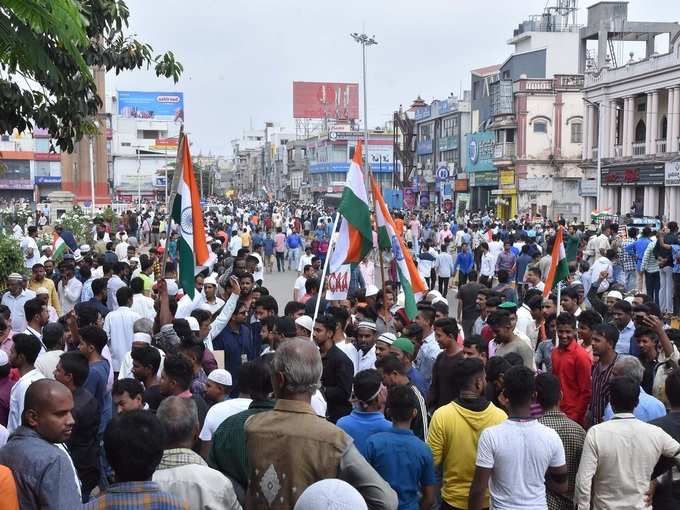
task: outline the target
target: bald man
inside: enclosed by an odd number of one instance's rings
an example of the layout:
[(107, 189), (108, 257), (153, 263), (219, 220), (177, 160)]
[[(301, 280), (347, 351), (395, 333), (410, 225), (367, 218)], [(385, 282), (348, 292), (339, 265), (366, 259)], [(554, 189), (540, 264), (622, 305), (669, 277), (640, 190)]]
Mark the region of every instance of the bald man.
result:
[(398, 504), (396, 493), (384, 481), (357, 450), (349, 436), (330, 422), (318, 418), (310, 404), (312, 396), (320, 386), (323, 367), (320, 353), (313, 342), (305, 339), (291, 339), (280, 344), (274, 356), (272, 382), (277, 401), (273, 410), (259, 413), (248, 418), (245, 425), (247, 454), (250, 472), (246, 508), (268, 508), (275, 501), (279, 508), (292, 508), (300, 495), (308, 486), (324, 478), (340, 478), (347, 481), (359, 491), (372, 510), (396, 509)]
[(71, 412), (74, 406), (72, 394), (68, 388), (56, 380), (42, 379), (30, 385), (26, 393), (22, 422), (8, 441), (6, 446), (0, 450), (0, 463), (11, 469), (16, 481), (21, 509), (38, 510), (80, 508), (82, 500), (74, 466), (69, 456), (61, 444), (70, 438), (74, 422)]

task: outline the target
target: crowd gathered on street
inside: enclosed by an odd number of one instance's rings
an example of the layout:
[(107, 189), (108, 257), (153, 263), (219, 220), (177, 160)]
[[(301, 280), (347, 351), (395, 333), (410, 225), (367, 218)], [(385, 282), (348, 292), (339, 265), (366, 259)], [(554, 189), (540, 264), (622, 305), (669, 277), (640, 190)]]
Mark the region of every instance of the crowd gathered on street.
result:
[[(393, 211), (394, 226), (426, 286), (411, 314), (396, 255), (380, 249), (375, 225), (371, 254), (350, 267), (344, 296), (328, 295), (328, 264), (338, 229), (335, 212), (316, 204), (247, 199), (211, 201), (202, 209), (208, 261), (195, 271), (190, 285), (182, 283), (180, 262), (187, 254), (180, 225), (173, 223), (163, 204), (137, 204), (112, 221), (96, 216), (85, 239), (39, 212), (27, 225), (16, 224), (6, 230), (19, 244), (25, 268), (8, 276), (0, 304), (0, 509), (357, 509), (585, 510), (680, 509), (680, 241), (677, 222), (639, 224), (630, 215), (587, 223), (527, 216), (501, 220), (491, 211), (444, 214), (431, 211)], [(267, 285), (275, 275), (289, 277), (288, 298), (281, 303)], [(54, 230), (54, 242), (40, 245), (41, 234)], [(559, 263), (569, 270), (558, 279)]]

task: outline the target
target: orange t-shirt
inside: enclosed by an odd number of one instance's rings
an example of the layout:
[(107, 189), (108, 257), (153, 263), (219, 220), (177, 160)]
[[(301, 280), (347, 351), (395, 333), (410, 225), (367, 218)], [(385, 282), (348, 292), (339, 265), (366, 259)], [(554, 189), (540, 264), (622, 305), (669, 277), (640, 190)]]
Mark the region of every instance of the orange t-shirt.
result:
[(0, 465), (0, 500), (2, 503), (3, 510), (19, 510), (19, 505), (16, 484), (11, 470), (7, 467), (3, 465)]

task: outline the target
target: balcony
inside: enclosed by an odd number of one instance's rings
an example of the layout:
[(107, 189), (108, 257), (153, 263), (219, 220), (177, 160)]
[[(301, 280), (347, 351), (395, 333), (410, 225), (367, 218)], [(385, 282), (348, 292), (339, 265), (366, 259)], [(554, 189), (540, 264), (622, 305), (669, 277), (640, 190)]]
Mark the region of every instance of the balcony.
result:
[(507, 160), (513, 158), (516, 154), (516, 147), (514, 142), (506, 142), (504, 143), (496, 143), (494, 150), (494, 160)]
[(615, 145), (614, 148), (614, 157), (617, 158), (621, 158), (623, 153), (623, 146), (621, 145)]
[(646, 152), (646, 145), (645, 141), (640, 143), (633, 143), (632, 146), (632, 153), (634, 157), (644, 156)]
[(657, 140), (656, 143), (656, 153), (658, 154), (667, 153), (666, 148), (667, 144), (665, 139), (663, 140)]

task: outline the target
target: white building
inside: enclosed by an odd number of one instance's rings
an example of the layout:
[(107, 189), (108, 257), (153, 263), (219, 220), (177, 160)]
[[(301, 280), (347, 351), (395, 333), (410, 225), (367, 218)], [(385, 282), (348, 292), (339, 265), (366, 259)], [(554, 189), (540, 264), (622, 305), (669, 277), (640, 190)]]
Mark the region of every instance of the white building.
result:
[(112, 170), (111, 178), (115, 198), (122, 201), (148, 200), (162, 198), (165, 193), (165, 181), (164, 170), (167, 164), (175, 162), (180, 128), (183, 121), (183, 93), (167, 92), (118, 92), (117, 95), (106, 97), (109, 102), (108, 111), (112, 111), (112, 138), (111, 142)]
[[(609, 209), (613, 214), (660, 215), (668, 219), (678, 220), (680, 216), (680, 179), (672, 177), (679, 158), (680, 116), (680, 24), (664, 22), (631, 22), (627, 20), (627, 2), (601, 2), (590, 7), (588, 11), (588, 25), (581, 30), (581, 64), (586, 73), (584, 90), (585, 110), (583, 158), (587, 175), (590, 179), (588, 186), (592, 191), (588, 201), (590, 208)], [(633, 53), (627, 62), (617, 62), (615, 53), (611, 53), (611, 41), (644, 41), (644, 57), (635, 61)], [(662, 54), (656, 53), (655, 38), (661, 34), (669, 34), (669, 52)], [(589, 58), (586, 46), (589, 40), (598, 40), (597, 56)], [(598, 194), (597, 161), (600, 156), (600, 188)], [(599, 193), (599, 204), (595, 200)]]

